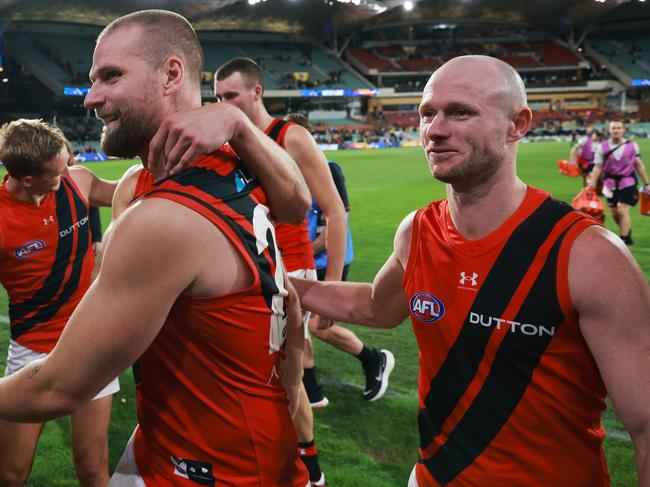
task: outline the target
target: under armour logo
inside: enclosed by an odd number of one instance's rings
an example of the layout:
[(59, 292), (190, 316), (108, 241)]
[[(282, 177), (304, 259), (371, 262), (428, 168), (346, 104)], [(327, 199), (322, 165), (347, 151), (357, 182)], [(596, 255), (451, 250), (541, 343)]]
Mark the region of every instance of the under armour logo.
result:
[(471, 275), (471, 276), (464, 272), (460, 272), (460, 278), (459, 283), (462, 285), (466, 285), (467, 281), (469, 281), (471, 286), (475, 287), (478, 283), (477, 278), (478, 280), (478, 274), (474, 272)]
[(43, 223), (46, 227), (49, 223), (54, 223), (55, 221), (54, 217), (51, 215), (47, 218), (43, 218)]

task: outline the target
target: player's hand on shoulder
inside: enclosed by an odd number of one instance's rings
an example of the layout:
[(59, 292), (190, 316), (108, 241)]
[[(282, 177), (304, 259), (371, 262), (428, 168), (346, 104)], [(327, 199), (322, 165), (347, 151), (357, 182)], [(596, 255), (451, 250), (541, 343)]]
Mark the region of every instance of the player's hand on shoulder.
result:
[(150, 142), (148, 158), (148, 168), (157, 179), (170, 174), (174, 174), (189, 166), (200, 155), (212, 153), (235, 136), (235, 129), (237, 121), (244, 115), (239, 109), (223, 103), (215, 103), (187, 111), (168, 114), (163, 120), (158, 130)]

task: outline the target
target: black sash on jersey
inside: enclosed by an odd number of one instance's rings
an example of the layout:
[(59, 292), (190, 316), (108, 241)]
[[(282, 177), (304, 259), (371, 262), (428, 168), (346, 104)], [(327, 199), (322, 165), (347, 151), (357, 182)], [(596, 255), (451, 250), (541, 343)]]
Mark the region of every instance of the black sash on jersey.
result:
[[(444, 485), (450, 482), (473, 462), (490, 443), (505, 424), (525, 392), (533, 373), (552, 337), (546, 336), (533, 337), (507, 332), (499, 347), (488, 375), (465, 414), (449, 435), (446, 442), (429, 458), (419, 460), (439, 483)], [(538, 250), (547, 240), (558, 222), (572, 211), (570, 207), (548, 197), (530, 216), (515, 229), (498, 256), (475, 299), (471, 309), (495, 317), (501, 317), (537, 255)], [(442, 427), (474, 378), (483, 359), (487, 345), (495, 327), (470, 326), (468, 313), (460, 332), (438, 372), (433, 378), (418, 419), (420, 436), (420, 448), (425, 450), (442, 431)], [(519, 321), (532, 315), (538, 317), (544, 324), (558, 328), (565, 319), (558, 300), (555, 279), (559, 249), (566, 232), (581, 218), (576, 218), (555, 241), (539, 274), (513, 320)]]
[(279, 143), (278, 139), (283, 128), (286, 125), (291, 122), (280, 119), (275, 119), (274, 121), (276, 122), (271, 129), (268, 134), (269, 137), (278, 143), (278, 144), (283, 146), (284, 145)]
[[(28, 300), (9, 306), (12, 339), (14, 339), (26, 333), (40, 323), (50, 320), (72, 296), (77, 291), (82, 272), (85, 255), (90, 249), (90, 235), (89, 224), (85, 229), (79, 228), (79, 233), (76, 251), (72, 256), (73, 237), (59, 238), (55, 260), (50, 273), (45, 279), (41, 288)], [(88, 216), (88, 208), (71, 183), (62, 177), (60, 189), (56, 191), (56, 207), (58, 226), (59, 231), (67, 230), (72, 224), (72, 205), (74, 205), (78, 221)], [(64, 276), (72, 258), (72, 270), (68, 279), (64, 284)], [(71, 191), (72, 199), (68, 198), (65, 187)], [(30, 318), (19, 321), (30, 313), (35, 313)]]

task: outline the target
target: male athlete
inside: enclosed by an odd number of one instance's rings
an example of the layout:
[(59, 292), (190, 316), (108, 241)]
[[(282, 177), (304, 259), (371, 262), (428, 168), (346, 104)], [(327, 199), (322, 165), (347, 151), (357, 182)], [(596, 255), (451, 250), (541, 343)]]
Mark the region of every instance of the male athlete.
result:
[[(390, 375), (394, 367), (394, 355), (388, 350), (378, 350), (373, 348), (369, 348), (350, 330), (338, 325), (333, 325), (325, 329), (314, 327), (309, 330), (319, 338), (356, 357), (360, 360), (366, 377), (366, 386), (364, 392), (364, 398), (369, 401), (375, 401), (383, 397), (387, 389)], [(327, 268), (328, 254), (326, 246), (327, 224), (327, 218), (316, 199), (312, 197), (312, 204), (308, 216), (308, 227), (318, 280), (324, 280)], [(349, 200), (343, 172), (339, 165), (332, 161), (327, 162), (338, 193), (346, 210), (347, 226), (346, 252), (341, 280), (346, 281), (353, 257), (353, 248), (349, 217)], [(305, 358), (303, 382), (311, 403), (313, 394), (323, 396), (320, 384), (317, 380), (314, 367), (313, 354), (308, 354)], [(311, 133), (312, 127), (307, 118), (301, 114), (288, 114), (285, 119), (296, 123), (304, 127)]]
[[(330, 225), (326, 240), (331, 255), (325, 274), (325, 280), (337, 280), (341, 278), (345, 253), (347, 222), (345, 211), (332, 179), (325, 159), (311, 135), (303, 127), (271, 116), (263, 105), (263, 77), (260, 68), (250, 59), (236, 58), (219, 67), (215, 74), (215, 95), (219, 101), (239, 107), (253, 123), (288, 152), (297, 163), (313, 196), (321, 203)], [(300, 225), (281, 225), (277, 227), (278, 244), (289, 275), (317, 279), (305, 214), (305, 218)], [(297, 414), (294, 419), (298, 435), (301, 457), (309, 469), (312, 486), (325, 486), (325, 480), (319, 466), (313, 430), (313, 415), (307, 395), (303, 392)], [(312, 353), (311, 340), (307, 333), (305, 343), (305, 361), (310, 361)], [(322, 395), (312, 403), (315, 407), (327, 406), (327, 398)], [(310, 316), (306, 313), (306, 327)]]
[(407, 216), (396, 231), (394, 251), (371, 284), (294, 281), (303, 306), (326, 317), (373, 326), (396, 327), (409, 313), (420, 351), (419, 404), (419, 457), (408, 486), (610, 486), (610, 481), (602, 449), (605, 433), (600, 421), (608, 392), (634, 444), (640, 485), (650, 485), (650, 390), (647, 379), (647, 363), (650, 346), (650, 290), (643, 274), (622, 242), (592, 219), (551, 198), (547, 193), (526, 185), (516, 175), (517, 144), (531, 127), (532, 111), (527, 107), (524, 84), (514, 69), (498, 59), (482, 56), (461, 56), (448, 61), (431, 76), (424, 90), (419, 110), (421, 138), (432, 176), (446, 184), (448, 197)]
[[(151, 185), (118, 219), (107, 242), (100, 274), (73, 314), (59, 343), (48, 357), (0, 382), (0, 417), (13, 420), (34, 421), (60, 416), (84, 403), (115, 375), (136, 361), (138, 425), (109, 486), (272, 485), (306, 487), (309, 475), (296, 453), (296, 438), (281, 381), (280, 361), (286, 333), (283, 274), (261, 183), (274, 191), (268, 196), (275, 215), (287, 222), (299, 222), (307, 209), (308, 195), (293, 161), (235, 108), (223, 106), (219, 133), (205, 151), (186, 171)], [(97, 40), (90, 76), (92, 85), (85, 102), (105, 123), (101, 146), (107, 154), (125, 157), (140, 156), (145, 168), (157, 169), (147, 155), (154, 135), (164, 142), (163, 159), (179, 140), (176, 133), (166, 132), (166, 118), (200, 105), (200, 74), (204, 56), (194, 30), (184, 18), (171, 12), (152, 10), (125, 15), (107, 26)], [(237, 156), (247, 162), (250, 172), (241, 165)]]
[[(5, 376), (11, 376), (35, 360), (45, 357), (55, 346), (69, 318), (90, 285), (94, 261), (89, 221), (89, 205), (110, 206), (116, 183), (103, 180), (84, 167), (68, 167), (69, 145), (59, 129), (41, 121), (20, 119), (0, 127), (0, 157), (8, 172), (0, 188), (0, 281), (9, 294), (9, 309), (11, 334)], [(71, 421), (73, 459), (78, 480), (82, 486), (104, 486), (108, 480), (108, 442), (107, 433), (113, 394), (119, 390), (119, 381), (115, 378), (106, 387), (97, 393), (91, 401), (79, 404), (72, 412)], [(23, 486), (29, 477), (36, 447), (44, 423), (27, 423), (0, 421), (0, 486)], [(69, 356), (70, 363), (75, 363), (75, 356)]]
[(610, 121), (609, 126), (610, 139), (602, 142), (595, 153), (594, 166), (591, 177), (590, 186), (595, 188), (602, 173), (603, 176), (603, 193), (606, 197), (614, 219), (620, 230), (620, 238), (628, 245), (632, 245), (632, 224), (630, 214), (630, 207), (635, 206), (639, 197), (637, 187), (637, 174), (642, 178), (644, 185), (644, 190), (648, 190), (650, 186), (648, 175), (645, 166), (640, 158), (640, 151), (638, 145), (634, 142), (624, 138), (625, 127), (622, 121)]

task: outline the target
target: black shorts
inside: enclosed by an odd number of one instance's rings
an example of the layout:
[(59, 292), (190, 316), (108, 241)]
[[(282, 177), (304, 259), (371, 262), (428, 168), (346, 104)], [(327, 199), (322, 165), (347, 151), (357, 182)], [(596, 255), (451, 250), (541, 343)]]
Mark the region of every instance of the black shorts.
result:
[(616, 207), (617, 203), (622, 203), (626, 204), (630, 206), (634, 206), (637, 204), (639, 196), (638, 194), (638, 190), (635, 185), (620, 189), (614, 190), (611, 198), (607, 198), (607, 203), (610, 208)]
[[(317, 269), (317, 277), (319, 281), (323, 281), (325, 277), (326, 272), (326, 268), (321, 268)], [(347, 279), (348, 274), (349, 270), (349, 264), (345, 264), (343, 268), (342, 277), (341, 281), (346, 281)]]

